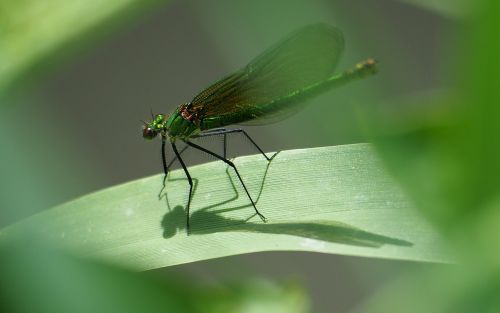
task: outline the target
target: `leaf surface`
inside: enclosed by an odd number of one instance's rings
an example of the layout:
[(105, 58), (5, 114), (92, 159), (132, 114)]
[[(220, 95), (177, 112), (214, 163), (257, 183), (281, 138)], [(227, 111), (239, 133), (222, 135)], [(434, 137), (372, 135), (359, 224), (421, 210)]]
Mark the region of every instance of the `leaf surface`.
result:
[(184, 207), (187, 201), (188, 185), (182, 171), (176, 170), (170, 174), (165, 189), (160, 193), (163, 177), (158, 175), (137, 180), (96, 192), (46, 211), (4, 229), (0, 233), (0, 243), (34, 232), (41, 237), (66, 246), (83, 255), (106, 260), (139, 270), (144, 270), (220, 257), (253, 252), (289, 250), (432, 262), (448, 262), (452, 259), (439, 237), (429, 224), (423, 220), (396, 183), (385, 171), (370, 144), (352, 145), (281, 151), (269, 165), (260, 155), (240, 157), (234, 161), (262, 213), (268, 218), (265, 224), (256, 216), (234, 173), (220, 161), (190, 167), (191, 175), (195, 178), (196, 188), (191, 207), (191, 234), (187, 235), (185, 226), (186, 218)]

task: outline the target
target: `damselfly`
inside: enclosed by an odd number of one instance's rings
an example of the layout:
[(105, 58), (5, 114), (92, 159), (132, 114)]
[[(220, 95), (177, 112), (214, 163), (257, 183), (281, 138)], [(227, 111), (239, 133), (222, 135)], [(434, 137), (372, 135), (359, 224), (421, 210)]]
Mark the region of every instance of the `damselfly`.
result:
[[(190, 186), (186, 210), (187, 214), (186, 226), (189, 234), (189, 215), (191, 201), (193, 194), (193, 181), (186, 165), (176, 145), (177, 140), (184, 141), (187, 145), (218, 158), (233, 168), (257, 215), (264, 221), (267, 221), (259, 211), (234, 163), (226, 157), (226, 134), (242, 133), (270, 163), (273, 158), (266, 155), (245, 130), (237, 128), (225, 128), (229, 125), (246, 123), (263, 124), (282, 119), (299, 109), (306, 100), (329, 89), (346, 83), (352, 80), (362, 78), (376, 72), (376, 62), (370, 58), (339, 74), (334, 74), (334, 70), (340, 58), (344, 45), (344, 40), (341, 31), (334, 27), (326, 24), (315, 24), (304, 27), (293, 33), (263, 53), (243, 68), (215, 83), (197, 95), (192, 101), (180, 105), (170, 114), (157, 114), (152, 116), (152, 121), (143, 124), (143, 135), (144, 139), (152, 139), (160, 135), (162, 142), (161, 150), (164, 174), (168, 175), (169, 167), (166, 161), (165, 148), (167, 141), (171, 146), (184, 171)], [(191, 139), (224, 134), (224, 151), (223, 155), (211, 151), (197, 144), (193, 143)]]

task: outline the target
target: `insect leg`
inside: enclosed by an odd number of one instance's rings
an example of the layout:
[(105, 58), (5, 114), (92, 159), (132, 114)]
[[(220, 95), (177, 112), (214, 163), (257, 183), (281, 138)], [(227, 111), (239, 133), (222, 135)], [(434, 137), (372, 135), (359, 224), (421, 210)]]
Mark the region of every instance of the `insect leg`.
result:
[(213, 129), (207, 130), (202, 133), (192, 137), (193, 138), (199, 138), (212, 136), (223, 135), (223, 157), (227, 159), (227, 136), (225, 132), (229, 131), (228, 130), (224, 128), (217, 128)]
[(184, 162), (180, 156), (180, 154), (177, 149), (175, 143), (172, 142), (172, 146), (173, 150), (183, 169), (188, 180), (190, 186), (189, 193), (187, 208), (187, 214), (186, 227), (188, 235), (189, 235), (190, 227), (190, 219), (189, 221), (190, 215), (190, 206), (192, 195), (193, 186), (193, 182), (191, 177)]
[(226, 129), (222, 128), (220, 129), (216, 129), (207, 131), (200, 134), (196, 137), (204, 137), (218, 135), (224, 135), (224, 153), (226, 150), (226, 136), (227, 134), (238, 133), (243, 133), (247, 138), (254, 146), (266, 159), (266, 160), (271, 161), (274, 157), (276, 154), (269, 158), (257, 144), (248, 134), (245, 130), (241, 129)]
[[(165, 140), (162, 140), (162, 155), (163, 167), (165, 172), (165, 174), (163, 180), (163, 186), (160, 191), (159, 195), (160, 199), (164, 189), (165, 189), (168, 176), (168, 174), (167, 172), (171, 167), (176, 160), (177, 160), (177, 156), (174, 156), (166, 166), (165, 163), (165, 159), (166, 161), (165, 154)], [(184, 146), (179, 152), (179, 156), (180, 155), (190, 146)], [(166, 172), (165, 169), (167, 170), (167, 171)]]
[[(177, 159), (177, 156), (174, 156), (170, 161), (168, 164), (168, 168), (170, 168), (174, 163)], [(189, 146), (185, 146), (179, 151), (179, 155), (182, 155), (183, 152), (189, 148)]]
[(166, 155), (165, 151), (166, 137), (164, 136), (162, 136), (162, 143), (161, 150), (162, 160), (163, 168), (165, 176), (165, 177), (168, 175), (169, 167), (166, 162)]
[(215, 128), (213, 129), (205, 130), (201, 133), (203, 134), (214, 133), (218, 133), (222, 131), (223, 133), (223, 131), (227, 131), (227, 129), (225, 128)]
[(188, 145), (199, 150), (211, 155), (221, 160), (233, 168), (237, 176), (245, 191), (253, 206), (257, 215), (265, 222), (266, 220), (264, 216), (259, 212), (255, 204), (248, 191), (246, 186), (243, 181), (236, 167), (233, 162), (213, 152), (193, 143), (189, 141), (185, 141)]

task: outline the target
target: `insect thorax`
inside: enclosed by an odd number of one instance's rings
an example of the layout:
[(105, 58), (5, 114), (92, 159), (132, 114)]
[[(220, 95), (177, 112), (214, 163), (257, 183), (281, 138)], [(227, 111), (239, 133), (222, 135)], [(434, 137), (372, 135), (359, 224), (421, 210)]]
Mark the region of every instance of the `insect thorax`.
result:
[(187, 138), (199, 132), (198, 120), (196, 114), (189, 111), (189, 103), (179, 106), (171, 115), (166, 125), (169, 137), (174, 138)]

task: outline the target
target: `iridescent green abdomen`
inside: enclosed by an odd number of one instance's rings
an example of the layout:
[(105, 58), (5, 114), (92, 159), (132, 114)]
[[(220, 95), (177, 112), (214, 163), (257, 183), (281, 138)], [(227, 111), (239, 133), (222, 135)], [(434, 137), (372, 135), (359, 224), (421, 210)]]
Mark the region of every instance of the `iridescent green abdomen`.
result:
[(323, 80), (293, 91), (271, 100), (259, 102), (249, 98), (246, 102), (255, 101), (252, 105), (241, 106), (236, 110), (229, 111), (216, 115), (207, 115), (202, 117), (199, 123), (201, 130), (222, 127), (232, 124), (239, 124), (249, 122), (256, 124), (266, 124), (293, 114), (301, 108), (300, 104), (313, 97), (327, 90), (344, 84), (356, 79), (360, 79), (376, 72), (376, 62), (372, 58), (359, 63), (353, 68), (336, 75), (333, 75)]

